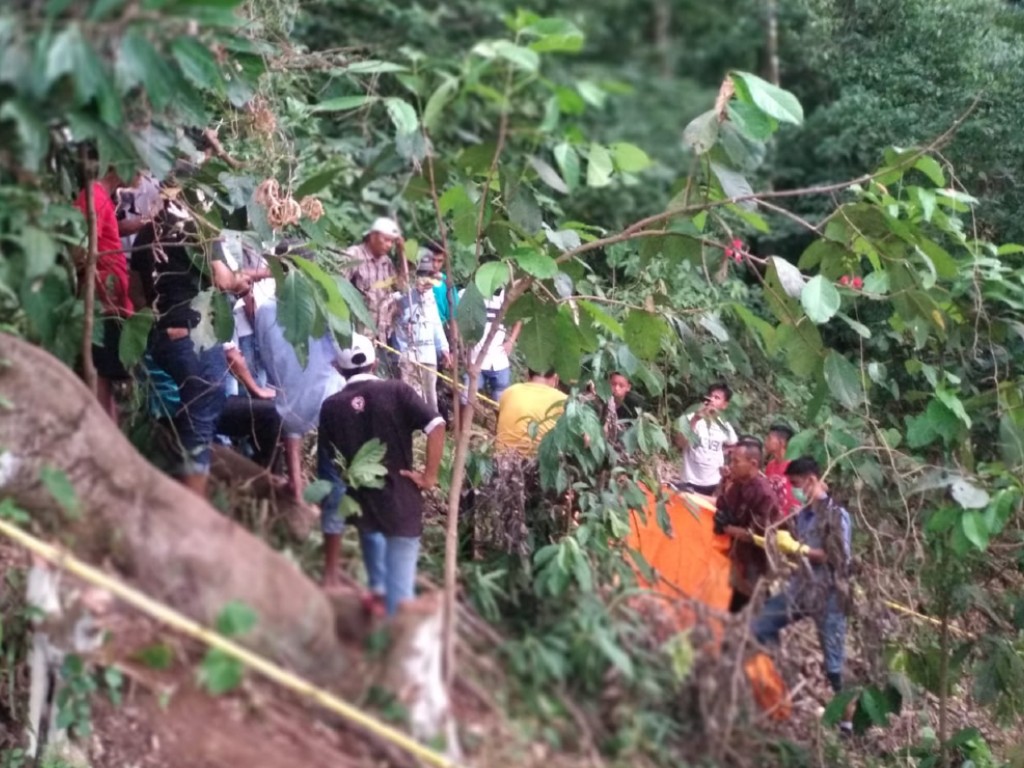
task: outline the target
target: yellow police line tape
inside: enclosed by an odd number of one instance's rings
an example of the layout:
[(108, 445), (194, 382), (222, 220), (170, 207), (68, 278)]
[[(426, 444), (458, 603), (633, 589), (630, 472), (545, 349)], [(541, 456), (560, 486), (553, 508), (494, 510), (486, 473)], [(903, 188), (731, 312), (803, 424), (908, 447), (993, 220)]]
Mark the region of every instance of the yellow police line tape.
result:
[[(450, 377), (433, 368), (414, 360), (406, 354), (382, 342), (377, 339), (373, 339), (374, 344), (395, 354), (416, 366), (435, 374), (458, 390), (465, 388), (465, 385), (456, 382)], [(498, 402), (478, 392), (476, 396), (478, 400), (482, 401), (496, 409), (498, 408)]]
[[(942, 621), (938, 619), (920, 613), (908, 607), (893, 601), (883, 599), (882, 602), (885, 606), (908, 615), (922, 621), (930, 623), (937, 626), (942, 626)], [(949, 630), (958, 635), (965, 636), (970, 636), (970, 634), (952, 624), (948, 624)]]
[(90, 583), (102, 588), (155, 619), (211, 647), (219, 649), (283, 687), (315, 701), (323, 707), (379, 737), (403, 749), (412, 755), (438, 768), (460, 768), (458, 764), (439, 753), (419, 743), (409, 736), (363, 712), (328, 692), (199, 624), (131, 587), (124, 584), (56, 547), (40, 540), (1, 519), (0, 533), (41, 557)]

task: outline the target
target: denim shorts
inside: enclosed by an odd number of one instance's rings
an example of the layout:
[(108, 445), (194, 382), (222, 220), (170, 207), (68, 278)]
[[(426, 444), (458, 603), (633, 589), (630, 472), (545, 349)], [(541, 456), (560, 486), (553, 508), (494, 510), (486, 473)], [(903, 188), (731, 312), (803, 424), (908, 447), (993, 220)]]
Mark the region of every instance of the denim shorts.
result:
[(205, 474), (209, 472), (211, 447), (217, 424), (226, 401), (225, 384), (227, 365), (223, 347), (219, 345), (198, 352), (190, 337), (171, 339), (165, 329), (155, 329), (150, 339), (150, 350), (155, 363), (172, 377), (178, 388), (181, 403), (172, 418), (177, 440), (182, 456), (182, 475)]

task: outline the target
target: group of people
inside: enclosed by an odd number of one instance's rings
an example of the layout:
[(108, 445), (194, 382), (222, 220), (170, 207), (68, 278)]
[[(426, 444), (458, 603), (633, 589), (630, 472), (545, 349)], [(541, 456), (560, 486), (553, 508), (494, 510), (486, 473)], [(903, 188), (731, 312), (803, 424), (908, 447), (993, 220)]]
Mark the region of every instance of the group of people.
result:
[[(96, 293), (103, 316), (102, 341), (93, 348), (101, 401), (113, 418), (117, 416), (112, 383), (129, 377), (118, 356), (119, 325), (139, 307), (151, 306), (155, 317), (143, 366), (146, 381), (160, 392), (158, 412), (172, 424), (180, 451), (178, 476), (197, 493), (206, 494), (212, 447), (219, 434), (240, 438), (255, 459), (270, 465), (283, 442), (288, 481), (297, 501), (302, 499), (301, 445), (305, 434), (318, 427), (317, 473), (333, 490), (321, 503), (325, 587), (338, 584), (340, 543), (345, 524), (339, 508), (346, 492), (359, 504), (358, 530), (369, 583), (368, 609), (388, 613), (413, 596), (423, 514), (422, 491), (436, 485), (446, 435), (437, 395), (438, 370), (451, 365), (453, 318), (459, 296), (444, 271), (443, 247), (431, 242), (418, 255), (410, 277), (400, 226), (389, 217), (375, 220), (358, 243), (347, 250), (343, 275), (362, 295), (373, 323), (342, 349), (329, 331), (309, 340), (302, 361), (278, 320), (273, 277), (267, 259), (227, 231), (204, 237), (172, 178), (161, 185), (143, 173), (125, 185), (111, 169), (76, 201), (84, 212), (92, 199), (97, 231)], [(677, 489), (716, 497), (716, 531), (733, 539), (732, 612), (742, 611), (769, 570), (764, 538), (777, 529), (790, 529), (787, 549), (804, 563), (783, 589), (766, 600), (753, 622), (754, 633), (762, 642), (775, 642), (786, 623), (808, 616), (817, 621), (830, 682), (840, 688), (846, 622), (839, 591), (850, 552), (850, 516), (832, 497), (813, 458), (785, 459), (791, 428), (773, 424), (765, 440), (737, 433), (723, 416), (733, 394), (723, 382), (710, 386), (702, 403), (679, 420), (674, 440), (682, 453), (682, 473)], [(520, 328), (499, 326), (486, 350), (482, 340), (470, 354), (484, 359), (478, 387), (497, 401), (496, 448), (529, 457), (560, 415), (566, 399), (555, 371), (529, 371), (526, 381), (512, 384), (510, 359)], [(201, 317), (194, 300), (209, 287), (228, 295), (234, 308), (235, 334), (231, 342), (202, 347), (194, 340)], [(349, 463), (364, 444), (375, 437), (386, 446), (384, 486), (346, 488), (338, 457)], [(628, 376), (612, 372), (607, 413), (628, 420), (636, 415)], [(413, 434), (426, 434), (425, 467), (413, 467)], [(298, 243), (280, 243), (276, 255), (314, 257)], [(485, 298), (489, 324), (496, 323), (504, 295)], [(395, 379), (376, 376), (381, 361)]]
[[(773, 535), (778, 552), (800, 558), (799, 565), (782, 588), (766, 599), (751, 623), (752, 634), (763, 644), (777, 644), (781, 630), (797, 620), (814, 619), (823, 653), (826, 675), (834, 691), (841, 690), (846, 631), (846, 589), (851, 551), (851, 520), (848, 511), (832, 496), (817, 460), (807, 455), (790, 461), (786, 458), (793, 429), (785, 423), (772, 424), (764, 441), (753, 435), (738, 435), (724, 415), (733, 394), (726, 383), (717, 383), (708, 388), (701, 404), (679, 420), (674, 442), (683, 451), (680, 490), (715, 497), (715, 532), (733, 539), (730, 551), (732, 598), (729, 612), (740, 613), (751, 601), (770, 570), (767, 542)], [(842, 721), (843, 730), (853, 728), (848, 721)]]

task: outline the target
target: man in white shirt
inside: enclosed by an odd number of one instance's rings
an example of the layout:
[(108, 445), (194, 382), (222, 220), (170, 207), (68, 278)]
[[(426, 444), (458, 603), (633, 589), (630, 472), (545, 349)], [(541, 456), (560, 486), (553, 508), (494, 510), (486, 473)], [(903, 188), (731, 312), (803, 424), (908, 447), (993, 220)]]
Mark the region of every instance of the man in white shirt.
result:
[[(492, 341), (488, 347), (478, 379), (478, 393), (487, 394), (493, 401), (500, 401), (502, 395), (511, 383), (510, 356), (521, 329), (521, 323), (517, 322), (508, 333), (504, 325), (499, 325)], [(471, 350), (469, 363), (476, 360), (491, 329), (491, 324), (496, 318), (505, 298), (505, 293), (503, 288), (485, 301), (487, 320), (481, 339)], [(463, 403), (467, 403), (468, 377), (464, 377), (464, 388), (461, 398)], [(460, 291), (460, 298), (464, 291)]]
[(701, 406), (680, 418), (674, 436), (675, 444), (683, 451), (682, 473), (680, 490), (695, 492), (710, 496), (715, 494), (721, 479), (721, 470), (725, 463), (725, 448), (737, 442), (737, 435), (734, 428), (719, 415), (728, 405), (731, 398), (731, 390), (725, 382), (710, 385)]

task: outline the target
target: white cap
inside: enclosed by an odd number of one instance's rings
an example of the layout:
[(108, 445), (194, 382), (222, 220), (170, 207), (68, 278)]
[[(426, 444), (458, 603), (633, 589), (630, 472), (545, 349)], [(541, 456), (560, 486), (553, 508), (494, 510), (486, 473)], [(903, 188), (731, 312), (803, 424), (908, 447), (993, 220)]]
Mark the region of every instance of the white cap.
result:
[(385, 217), (380, 217), (375, 220), (367, 232), (367, 235), (373, 232), (378, 232), (392, 238), (400, 238), (402, 235), (398, 224), (392, 219)]
[(351, 371), (363, 368), (374, 363), (376, 358), (373, 344), (369, 338), (359, 334), (353, 334), (350, 346), (339, 351), (337, 359), (337, 365), (343, 371)]

